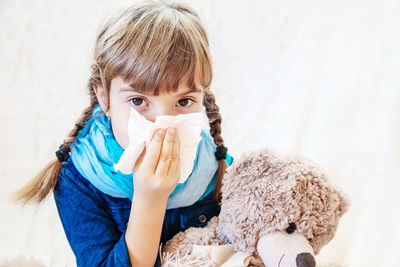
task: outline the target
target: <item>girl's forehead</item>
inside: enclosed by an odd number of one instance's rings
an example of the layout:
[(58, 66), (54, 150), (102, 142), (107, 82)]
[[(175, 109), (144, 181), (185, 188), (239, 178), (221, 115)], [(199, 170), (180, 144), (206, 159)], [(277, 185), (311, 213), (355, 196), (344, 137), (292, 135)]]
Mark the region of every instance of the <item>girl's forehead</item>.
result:
[(203, 89), (199, 83), (191, 87), (187, 82), (183, 81), (179, 83), (178, 87), (174, 88), (168, 84), (164, 85), (161, 85), (159, 89), (151, 88), (147, 88), (143, 90), (140, 90), (134, 80), (126, 81), (121, 77), (119, 76), (111, 80), (111, 88), (118, 91), (123, 92), (133, 92), (147, 95), (154, 96), (161, 94), (183, 95), (190, 93), (202, 93)]

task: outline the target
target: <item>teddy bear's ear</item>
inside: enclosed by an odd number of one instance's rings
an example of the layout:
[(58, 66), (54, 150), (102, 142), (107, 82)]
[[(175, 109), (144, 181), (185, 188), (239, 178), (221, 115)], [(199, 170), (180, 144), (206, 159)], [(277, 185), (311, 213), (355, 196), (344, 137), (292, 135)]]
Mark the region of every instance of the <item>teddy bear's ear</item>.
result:
[(350, 205), (350, 201), (348, 196), (344, 193), (340, 191), (337, 191), (339, 198), (340, 202), (339, 207), (339, 213), (340, 217), (346, 212), (348, 211)]

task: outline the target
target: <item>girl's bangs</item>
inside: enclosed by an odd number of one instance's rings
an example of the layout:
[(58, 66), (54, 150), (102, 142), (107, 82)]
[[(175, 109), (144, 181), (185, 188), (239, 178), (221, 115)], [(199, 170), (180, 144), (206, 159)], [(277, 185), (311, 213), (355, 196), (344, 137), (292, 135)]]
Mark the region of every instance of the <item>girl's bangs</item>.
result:
[(149, 16), (140, 20), (127, 28), (125, 34), (126, 38), (118, 38), (113, 44), (108, 47), (108, 63), (104, 71), (108, 77), (120, 76), (126, 82), (134, 85), (138, 92), (143, 93), (158, 95), (161, 91), (165, 92), (176, 91), (181, 84), (194, 88), (201, 86), (205, 89), (209, 87), (212, 77), (212, 72), (210, 56), (208, 50), (208, 42), (204, 32), (193, 23), (187, 23), (189, 20), (182, 21), (176, 16), (163, 17), (158, 15), (156, 16)]

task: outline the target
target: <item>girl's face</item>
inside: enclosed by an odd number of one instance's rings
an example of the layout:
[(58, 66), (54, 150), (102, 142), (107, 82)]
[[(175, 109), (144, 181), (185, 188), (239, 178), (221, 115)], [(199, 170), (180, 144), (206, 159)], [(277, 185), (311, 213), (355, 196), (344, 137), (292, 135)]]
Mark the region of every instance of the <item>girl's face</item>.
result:
[[(148, 120), (154, 122), (157, 116), (164, 115), (170, 115), (174, 116), (188, 113), (201, 112), (202, 108), (204, 90), (201, 88), (190, 88), (185, 85), (180, 85), (177, 91), (168, 93), (161, 90), (160, 94), (157, 96), (149, 94), (142, 94), (137, 92), (134, 84), (125, 83), (121, 77), (117, 77), (111, 80), (110, 93), (110, 107), (106, 114), (111, 119), (111, 123), (114, 136), (116, 140), (124, 150), (129, 145), (128, 128), (128, 122), (130, 115), (130, 108), (132, 107), (141, 114)], [(94, 86), (95, 93), (104, 112), (106, 105), (104, 91), (101, 87)]]

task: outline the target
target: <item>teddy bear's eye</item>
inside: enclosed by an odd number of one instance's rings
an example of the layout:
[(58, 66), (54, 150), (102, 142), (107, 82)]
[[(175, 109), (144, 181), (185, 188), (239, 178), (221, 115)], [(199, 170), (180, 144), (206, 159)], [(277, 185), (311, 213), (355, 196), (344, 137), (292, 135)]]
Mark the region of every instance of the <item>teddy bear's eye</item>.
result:
[(289, 227), (286, 228), (286, 232), (289, 234), (293, 233), (296, 229), (296, 227), (295, 223), (291, 222), (290, 224), (289, 222)]

